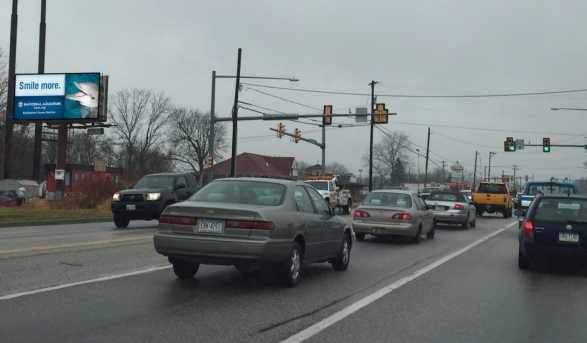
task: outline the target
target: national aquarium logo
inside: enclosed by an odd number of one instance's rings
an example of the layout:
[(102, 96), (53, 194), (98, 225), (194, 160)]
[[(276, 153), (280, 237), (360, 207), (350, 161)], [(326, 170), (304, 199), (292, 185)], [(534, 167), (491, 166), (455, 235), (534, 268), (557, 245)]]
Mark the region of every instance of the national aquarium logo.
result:
[(23, 106), (23, 102), (19, 102), (18, 105), (18, 107), (22, 107)]

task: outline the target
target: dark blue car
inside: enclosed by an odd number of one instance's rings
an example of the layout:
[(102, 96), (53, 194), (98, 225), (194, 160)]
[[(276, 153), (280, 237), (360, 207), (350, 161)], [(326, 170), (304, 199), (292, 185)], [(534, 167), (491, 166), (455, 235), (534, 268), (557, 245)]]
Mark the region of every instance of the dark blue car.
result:
[(527, 211), (517, 209), (516, 216), (525, 217), (519, 230), (519, 250), (518, 265), (520, 269), (530, 269), (532, 261), (545, 261), (562, 256), (579, 257), (587, 257), (587, 196), (572, 194), (538, 194), (532, 202)]

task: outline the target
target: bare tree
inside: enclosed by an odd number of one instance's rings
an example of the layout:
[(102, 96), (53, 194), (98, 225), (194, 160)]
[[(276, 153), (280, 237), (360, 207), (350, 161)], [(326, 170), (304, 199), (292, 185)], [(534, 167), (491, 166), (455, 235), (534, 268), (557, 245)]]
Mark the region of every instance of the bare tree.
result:
[(325, 169), (327, 173), (338, 174), (342, 174), (347, 173), (349, 172), (347, 168), (344, 165), (337, 162), (332, 162), (328, 164), (327, 164)]
[(7, 106), (8, 80), (8, 60), (5, 51), (0, 47), (0, 171), (4, 170), (4, 143), (5, 125)]
[[(373, 150), (373, 175), (379, 175), (383, 176), (392, 174), (394, 167), (398, 162), (398, 158), (402, 165), (408, 165), (408, 154), (411, 144), (408, 140), (408, 136), (405, 133), (396, 131), (388, 135), (380, 142), (374, 145)], [(369, 161), (369, 154), (363, 155), (363, 160), (368, 167)]]
[[(194, 172), (198, 175), (200, 187), (203, 182), (203, 172), (206, 161), (206, 157), (210, 155), (209, 147), (210, 123), (210, 113), (201, 113), (201, 111), (179, 107), (171, 110), (170, 121), (170, 141), (172, 145), (170, 152), (171, 158), (180, 164), (187, 165)], [(224, 123), (216, 123), (214, 128), (215, 132), (214, 141), (214, 155), (216, 160), (222, 159), (222, 153), (226, 152), (228, 148), (228, 144), (226, 140), (226, 127)]]
[(155, 93), (150, 90), (134, 88), (130, 90), (124, 89), (110, 96), (108, 113), (115, 126), (115, 135), (125, 153), (126, 158), (125, 169), (127, 177), (132, 177), (135, 172), (145, 167), (146, 157), (155, 151), (162, 152), (165, 141), (164, 134), (167, 125), (171, 107), (171, 98), (162, 92)]
[(305, 170), (306, 169), (312, 165), (309, 162), (300, 160), (301, 161), (296, 161), (297, 169), (301, 171)]

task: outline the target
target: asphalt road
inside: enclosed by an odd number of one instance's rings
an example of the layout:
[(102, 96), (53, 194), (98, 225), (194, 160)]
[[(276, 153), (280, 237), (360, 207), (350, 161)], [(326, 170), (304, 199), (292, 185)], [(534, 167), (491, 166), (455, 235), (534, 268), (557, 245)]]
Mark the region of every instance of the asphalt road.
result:
[(309, 342), (528, 342), (583, 341), (587, 334), (585, 327), (587, 295), (583, 288), (584, 268), (547, 268), (529, 272), (517, 270), (516, 220), (494, 216), (477, 218), (477, 227), (466, 231), (449, 227), (437, 231), (435, 240), (424, 240), (418, 246), (399, 240), (387, 240), (370, 237), (353, 245), (349, 270), (336, 274), (328, 263), (307, 267), (298, 286), (292, 289), (283, 288), (272, 272), (254, 276), (243, 275), (232, 267), (202, 266), (194, 280), (176, 279), (165, 258), (154, 252), (151, 238), (156, 222), (133, 222), (128, 230), (117, 230), (111, 223), (0, 229), (0, 342), (278, 342), (305, 339)]

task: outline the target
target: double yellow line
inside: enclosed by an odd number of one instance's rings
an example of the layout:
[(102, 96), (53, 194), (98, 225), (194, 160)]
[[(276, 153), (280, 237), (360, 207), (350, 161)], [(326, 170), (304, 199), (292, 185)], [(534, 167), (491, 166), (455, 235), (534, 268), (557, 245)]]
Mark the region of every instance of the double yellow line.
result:
[(153, 238), (153, 234), (150, 234), (133, 237), (112, 239), (95, 241), (78, 242), (63, 244), (42, 246), (28, 247), (12, 249), (4, 250), (0, 250), (0, 255), (4, 254), (8, 254), (29, 252), (59, 249), (78, 247), (100, 245), (104, 244), (125, 242), (132, 241), (137, 241), (151, 239)]

